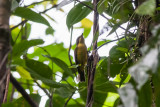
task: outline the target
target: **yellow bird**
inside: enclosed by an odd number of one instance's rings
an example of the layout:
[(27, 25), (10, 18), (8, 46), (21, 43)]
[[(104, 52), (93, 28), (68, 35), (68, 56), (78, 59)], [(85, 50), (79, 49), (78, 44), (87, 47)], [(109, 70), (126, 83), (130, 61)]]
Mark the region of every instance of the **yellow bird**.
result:
[(84, 73), (85, 66), (87, 63), (87, 56), (88, 58), (87, 48), (85, 44), (85, 41), (83, 37), (83, 34), (77, 38), (76, 43), (76, 47), (74, 51), (75, 61), (76, 64), (80, 66), (77, 67), (79, 75), (78, 76), (78, 80), (81, 82), (85, 81), (85, 71)]

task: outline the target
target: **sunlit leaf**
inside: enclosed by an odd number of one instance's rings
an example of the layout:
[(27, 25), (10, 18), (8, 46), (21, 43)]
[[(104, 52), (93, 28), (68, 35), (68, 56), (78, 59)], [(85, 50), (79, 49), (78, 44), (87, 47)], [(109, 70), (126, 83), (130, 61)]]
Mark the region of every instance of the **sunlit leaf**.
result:
[(91, 28), (93, 24), (94, 23), (90, 20), (86, 18), (84, 18), (81, 22), (83, 28)]
[(22, 66), (17, 66), (16, 69), (22, 78), (32, 80), (32, 77), (31, 77), (29, 72), (25, 70)]

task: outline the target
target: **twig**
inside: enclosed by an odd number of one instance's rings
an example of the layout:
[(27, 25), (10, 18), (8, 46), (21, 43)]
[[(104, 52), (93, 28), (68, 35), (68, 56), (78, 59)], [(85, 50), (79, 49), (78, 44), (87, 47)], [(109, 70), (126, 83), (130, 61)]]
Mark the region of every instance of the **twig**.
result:
[(126, 36), (122, 37), (121, 38), (110, 41), (103, 44), (96, 49), (96, 51), (102, 47), (103, 46), (109, 43), (120, 40), (121, 39), (126, 38), (124, 37)]
[(73, 92), (70, 97), (69, 97), (65, 103), (64, 107), (67, 107), (67, 105), (70, 100), (74, 94), (76, 92)]
[(38, 86), (44, 91), (49, 98), (52, 97), (50, 95), (45, 88), (41, 87), (41, 86), (35, 79), (34, 81), (37, 85)]
[(13, 30), (19, 26), (24, 24), (29, 20), (25, 20), (23, 21), (11, 28), (11, 30)]
[(10, 98), (10, 102), (14, 101), (13, 100), (13, 96), (15, 89), (15, 88), (12, 84), (12, 90)]
[(35, 2), (31, 4), (25, 6), (23, 7), (27, 7), (38, 4), (48, 1), (52, 1), (50, 0), (42, 0), (44, 1)]
[(7, 77), (5, 90), (3, 101), (4, 104), (7, 100), (8, 89), (9, 85), (10, 75), (10, 69), (8, 69), (6, 75), (7, 73)]
[(27, 102), (33, 107), (38, 107), (38, 104), (33, 101), (33, 100), (27, 93), (24, 89), (12, 75), (10, 75), (10, 80), (11, 82), (15, 87), (22, 95)]

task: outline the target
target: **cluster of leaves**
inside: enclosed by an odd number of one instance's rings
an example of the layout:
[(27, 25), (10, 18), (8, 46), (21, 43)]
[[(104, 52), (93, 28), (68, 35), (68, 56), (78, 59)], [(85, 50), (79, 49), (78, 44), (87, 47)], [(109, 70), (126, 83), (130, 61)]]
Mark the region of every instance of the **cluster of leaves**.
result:
[[(123, 36), (118, 39), (117, 45), (113, 46), (110, 51), (108, 57), (101, 57), (96, 69), (94, 85), (94, 100), (93, 107), (106, 107), (111, 106), (116, 107), (123, 104), (126, 107), (135, 107), (139, 106), (146, 107), (150, 107), (152, 103), (153, 95), (150, 83), (150, 76), (153, 76), (152, 80), (155, 88), (154, 96), (156, 100), (157, 107), (159, 106), (158, 100), (160, 97), (160, 88), (159, 84), (160, 79), (159, 64), (159, 44), (160, 26), (154, 27), (152, 31), (153, 38), (141, 50), (143, 57), (139, 58), (141, 52), (137, 52), (137, 43), (139, 34), (137, 29), (138, 27), (134, 19), (138, 17), (133, 14), (144, 15), (154, 15), (155, 9), (155, 0), (149, 0), (143, 3), (136, 11), (133, 4), (130, 0), (100, 0), (97, 6), (98, 13), (102, 16), (105, 14), (111, 16), (107, 24), (111, 29), (107, 36), (117, 32), (115, 31), (119, 28), (124, 29), (124, 33), (116, 36)], [(28, 40), (31, 31), (32, 25), (26, 21), (29, 21), (43, 24), (48, 26), (45, 33), (54, 35), (54, 31), (47, 19), (55, 20), (44, 12), (37, 13), (33, 10), (35, 5), (43, 5), (45, 8), (47, 4), (52, 4), (52, 8), (60, 7), (74, 1), (70, 0), (68, 2), (64, 1), (57, 5), (57, 0), (49, 1), (34, 2), (30, 5), (22, 7), (18, 6), (19, 2), (16, 0), (12, 0), (12, 15), (21, 17), (23, 22), (21, 27), (12, 28), (11, 34), (12, 34), (11, 42), (13, 49), (12, 53), (8, 56), (11, 61), (11, 72), (18, 72), (20, 75), (19, 81), (24, 89), (29, 89), (30, 96), (39, 104), (41, 96), (39, 94), (33, 87), (37, 84), (40, 89), (45, 90), (46, 94), (49, 93), (48, 97), (50, 98), (45, 105), (46, 107), (50, 106), (51, 101), (55, 107), (63, 107), (69, 97), (76, 93), (80, 93), (80, 98), (70, 99), (67, 106), (70, 107), (84, 107), (87, 96), (87, 82), (77, 84), (74, 79), (76, 71), (74, 67), (70, 67), (70, 62), (68, 56), (68, 50), (64, 47), (63, 43), (54, 43), (43, 47), (44, 40), (38, 39)], [(84, 28), (84, 35), (86, 38), (89, 34), (93, 23), (85, 17), (93, 11), (93, 7), (91, 1), (86, 0), (85, 2), (77, 2), (67, 15), (66, 24), (69, 30), (74, 24), (81, 22), (82, 26), (80, 28)], [(8, 102), (11, 98), (14, 101), (3, 104), (4, 107), (12, 105), (14, 107), (28, 107), (28, 104), (23, 97), (16, 99), (12, 98), (15, 91), (11, 84), (9, 84)], [(107, 42), (111, 42), (112, 41), (98, 41), (98, 46), (100, 46)], [(30, 47), (34, 47), (34, 52), (29, 54), (27, 52)], [(127, 28), (122, 27), (124, 23), (128, 23)], [(60, 77), (61, 78), (58, 83), (56, 77)], [(147, 7), (151, 7), (150, 10), (146, 11)], [(46, 15), (48, 19), (42, 16)], [(40, 84), (37, 80), (41, 80)], [(133, 27), (135, 31), (133, 32)], [(71, 58), (72, 62), (73, 58)]]

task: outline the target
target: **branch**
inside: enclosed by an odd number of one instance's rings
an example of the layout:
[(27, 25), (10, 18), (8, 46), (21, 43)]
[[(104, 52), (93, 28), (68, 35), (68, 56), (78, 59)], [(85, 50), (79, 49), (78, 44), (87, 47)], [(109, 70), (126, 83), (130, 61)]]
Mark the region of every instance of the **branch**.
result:
[[(96, 66), (99, 60), (99, 56), (96, 50), (97, 48), (97, 40), (95, 40), (93, 44), (93, 49), (92, 54), (88, 59), (88, 66), (87, 71), (88, 69), (87, 73), (88, 71), (88, 83), (87, 96), (86, 107), (92, 107), (93, 103), (93, 95), (94, 89), (93, 91), (94, 79), (96, 70)], [(94, 9), (94, 18), (93, 33), (93, 37), (94, 39), (96, 35), (97, 37), (97, 33), (99, 36), (99, 15), (97, 11), (97, 2), (98, 4), (99, 0), (94, 0), (93, 3), (94, 7), (93, 11)]]
[(27, 93), (24, 89), (12, 75), (10, 75), (10, 80), (11, 82), (14, 86), (22, 95), (27, 102), (33, 107), (38, 107), (38, 104), (33, 101), (33, 100)]
[(119, 38), (105, 43), (100, 46), (96, 49), (96, 51), (102, 47), (103, 46), (109, 43), (120, 40), (124, 38), (125, 38), (125, 36), (120, 38)]
[(74, 91), (65, 103), (64, 107), (67, 107), (67, 105), (70, 100), (74, 94), (75, 93)]
[(35, 79), (34, 81), (37, 85), (38, 86), (44, 91), (49, 98), (52, 97), (50, 95), (45, 88), (41, 87), (41, 86)]

